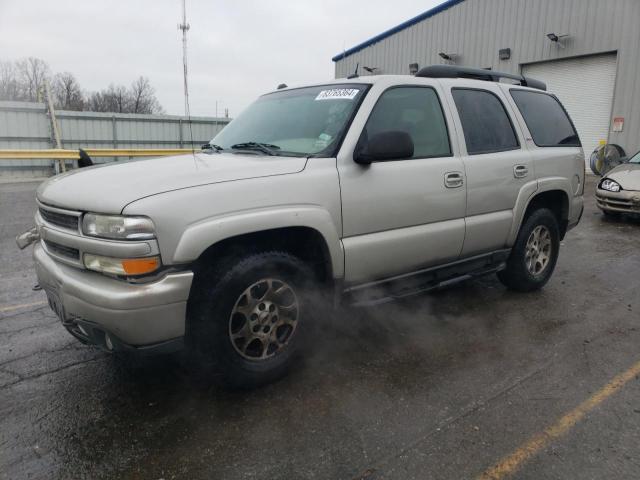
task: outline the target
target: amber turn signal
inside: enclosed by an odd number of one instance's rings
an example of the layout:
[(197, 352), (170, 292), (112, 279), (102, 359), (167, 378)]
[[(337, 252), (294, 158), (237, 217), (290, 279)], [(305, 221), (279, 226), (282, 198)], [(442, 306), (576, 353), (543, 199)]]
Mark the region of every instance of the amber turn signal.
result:
[(160, 264), (158, 257), (146, 257), (148, 258), (126, 259), (122, 259), (122, 266), (124, 271), (126, 275), (140, 275), (153, 272), (159, 268)]
[(84, 254), (84, 263), (86, 268), (99, 272), (125, 276), (134, 276), (147, 274), (155, 271), (161, 266), (159, 256), (129, 259), (123, 259), (99, 256), (90, 254)]

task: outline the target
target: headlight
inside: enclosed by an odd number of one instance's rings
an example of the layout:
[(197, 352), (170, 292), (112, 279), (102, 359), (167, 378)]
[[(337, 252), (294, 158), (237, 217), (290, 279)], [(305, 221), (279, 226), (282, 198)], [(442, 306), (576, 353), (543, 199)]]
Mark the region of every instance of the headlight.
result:
[(152, 220), (146, 217), (107, 215), (103, 215), (88, 213), (84, 215), (82, 223), (83, 232), (87, 235), (104, 238), (120, 240), (135, 240), (150, 239), (155, 237), (155, 230)]
[(613, 192), (618, 192), (621, 190), (621, 186), (616, 182), (612, 180), (608, 179), (605, 179), (601, 182), (600, 187), (601, 189)]
[(83, 261), (86, 268), (92, 270), (104, 273), (126, 276), (144, 275), (152, 272), (156, 270), (160, 267), (160, 260), (158, 256), (129, 259), (122, 259), (89, 254), (84, 254)]

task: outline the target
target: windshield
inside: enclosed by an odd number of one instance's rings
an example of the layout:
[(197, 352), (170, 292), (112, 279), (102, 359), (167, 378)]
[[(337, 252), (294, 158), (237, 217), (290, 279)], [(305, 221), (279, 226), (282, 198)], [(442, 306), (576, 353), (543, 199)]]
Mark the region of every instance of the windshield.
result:
[(630, 158), (629, 163), (631, 163), (640, 164), (640, 150), (639, 152), (634, 155), (634, 156)]
[(271, 93), (261, 97), (251, 105), (218, 134), (210, 143), (226, 150), (253, 150), (259, 153), (296, 156), (334, 156), (344, 134), (368, 86), (360, 84), (338, 84), (303, 88)]

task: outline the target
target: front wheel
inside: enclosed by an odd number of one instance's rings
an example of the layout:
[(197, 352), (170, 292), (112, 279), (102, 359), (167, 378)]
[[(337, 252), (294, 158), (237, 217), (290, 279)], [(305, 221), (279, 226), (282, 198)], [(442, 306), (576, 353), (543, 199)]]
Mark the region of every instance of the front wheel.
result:
[(252, 388), (275, 380), (283, 375), (290, 367), (299, 347), (303, 329), (309, 315), (310, 290), (314, 277), (313, 271), (302, 261), (288, 253), (272, 251), (250, 255), (233, 262), (226, 271), (204, 274), (194, 312), (196, 341), (200, 352), (212, 356), (221, 369), (228, 384), (237, 387)]
[(559, 254), (559, 229), (556, 217), (552, 211), (544, 207), (535, 211), (526, 218), (521, 228), (507, 263), (506, 268), (498, 273), (498, 278), (508, 288), (516, 291), (527, 292), (542, 288), (552, 275)]

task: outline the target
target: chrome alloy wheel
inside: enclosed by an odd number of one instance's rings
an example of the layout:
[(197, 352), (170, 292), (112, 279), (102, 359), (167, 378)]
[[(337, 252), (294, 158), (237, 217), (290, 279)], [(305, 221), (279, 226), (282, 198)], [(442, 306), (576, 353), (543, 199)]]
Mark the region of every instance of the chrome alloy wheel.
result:
[(281, 280), (269, 278), (257, 281), (245, 290), (238, 298), (232, 311), (229, 321), (229, 336), (234, 349), (243, 357), (250, 360), (264, 360), (272, 357), (285, 348), (295, 332), (298, 323), (299, 307), (297, 296), (291, 286)]
[(552, 248), (551, 235), (549, 229), (543, 225), (537, 225), (528, 238), (525, 250), (525, 263), (529, 273), (535, 276), (540, 275), (545, 269), (551, 260)]

